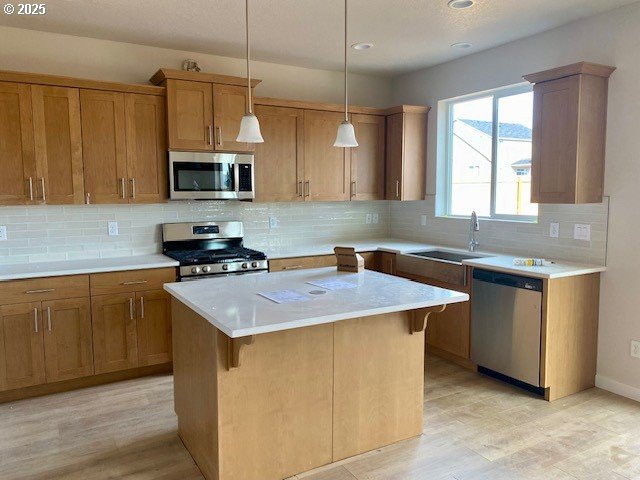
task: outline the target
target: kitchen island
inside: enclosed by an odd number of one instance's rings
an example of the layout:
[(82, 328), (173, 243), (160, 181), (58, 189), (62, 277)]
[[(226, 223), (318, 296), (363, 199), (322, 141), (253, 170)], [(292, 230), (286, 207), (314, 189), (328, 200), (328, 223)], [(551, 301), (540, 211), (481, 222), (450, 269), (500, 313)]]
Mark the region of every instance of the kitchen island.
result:
[(343, 273), (330, 268), (228, 277), (164, 285), (172, 297), (175, 405), (180, 437), (207, 479), (277, 480), (420, 434), (423, 428), (424, 332), (429, 313), (443, 310), (447, 304), (468, 301), (467, 295), (367, 270), (361, 273)]

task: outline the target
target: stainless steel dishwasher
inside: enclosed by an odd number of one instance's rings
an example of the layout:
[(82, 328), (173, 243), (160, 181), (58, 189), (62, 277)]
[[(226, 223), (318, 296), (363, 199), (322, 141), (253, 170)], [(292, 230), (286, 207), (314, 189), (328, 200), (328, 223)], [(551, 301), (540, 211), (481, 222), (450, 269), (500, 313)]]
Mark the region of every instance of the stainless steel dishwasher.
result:
[(542, 304), (542, 280), (538, 279), (478, 269), (474, 269), (472, 291), (471, 359), (479, 366), (480, 372), (485, 369), (524, 383), (536, 387), (540, 387), (540, 375)]

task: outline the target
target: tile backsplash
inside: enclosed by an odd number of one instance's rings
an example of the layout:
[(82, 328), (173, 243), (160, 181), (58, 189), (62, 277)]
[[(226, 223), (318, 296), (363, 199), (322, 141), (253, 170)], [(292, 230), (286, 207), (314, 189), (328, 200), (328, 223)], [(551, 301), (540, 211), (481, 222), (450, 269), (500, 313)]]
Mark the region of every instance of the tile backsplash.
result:
[[(7, 226), (8, 239), (0, 242), (0, 264), (94, 258), (117, 257), (161, 252), (161, 238), (160, 223), (214, 220), (240, 220), (244, 222), (246, 242), (252, 247), (283, 246), (299, 244), (306, 241), (319, 243), (342, 239), (385, 237), (389, 230), (389, 202), (297, 203), (257, 203), (214, 201), (210, 202), (181, 202), (147, 205), (103, 205), (0, 207), (0, 226)], [(118, 222), (119, 235), (109, 237), (107, 227), (110, 221)], [(378, 223), (365, 224), (368, 213), (378, 215)], [(275, 217), (277, 225), (270, 229), (269, 217)]]
[[(502, 221), (495, 220), (487, 221), (480, 220), (480, 231), (475, 234), (480, 243), (479, 249), (493, 252), (595, 264), (606, 264), (609, 198), (605, 198), (603, 204), (571, 205), (539, 205), (538, 223)], [(435, 217), (435, 198), (430, 196), (427, 200), (414, 202), (390, 202), (390, 229), (392, 236), (461, 248), (467, 248), (469, 240), (469, 219)], [(574, 226), (577, 222), (591, 225), (591, 241), (574, 240)], [(559, 238), (551, 238), (549, 234), (550, 222), (558, 222), (560, 226)], [(427, 215), (427, 226), (421, 225), (421, 215)]]

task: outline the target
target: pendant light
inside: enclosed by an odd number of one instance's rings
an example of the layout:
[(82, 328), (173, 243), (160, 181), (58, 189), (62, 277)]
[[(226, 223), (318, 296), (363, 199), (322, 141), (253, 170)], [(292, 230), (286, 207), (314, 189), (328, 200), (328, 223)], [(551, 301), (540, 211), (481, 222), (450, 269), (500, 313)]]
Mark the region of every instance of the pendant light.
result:
[(355, 137), (355, 133), (353, 125), (349, 122), (348, 111), (348, 91), (347, 68), (348, 38), (347, 34), (348, 20), (348, 0), (345, 0), (345, 16), (344, 55), (344, 85), (345, 107), (345, 119), (338, 127), (336, 139), (333, 145), (335, 147), (357, 147), (358, 143)]
[(245, 114), (241, 120), (240, 130), (236, 140), (237, 142), (252, 143), (263, 143), (264, 141), (260, 131), (259, 121), (253, 112), (252, 103), (251, 68), (250, 67), (250, 42), (249, 19), (249, 0), (245, 0), (246, 39), (247, 80), (248, 95), (247, 96), (247, 109)]

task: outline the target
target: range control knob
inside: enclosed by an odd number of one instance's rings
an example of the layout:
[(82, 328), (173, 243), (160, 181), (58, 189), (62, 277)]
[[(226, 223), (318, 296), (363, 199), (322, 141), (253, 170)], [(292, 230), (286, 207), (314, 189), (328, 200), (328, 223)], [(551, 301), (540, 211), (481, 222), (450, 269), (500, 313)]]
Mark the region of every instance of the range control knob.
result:
[(256, 262), (252, 262), (251, 265), (252, 268), (256, 268), (258, 267), (258, 263)]
[(229, 266), (227, 264), (223, 264), (222, 267), (222, 269), (226, 271), (227, 269), (228, 271)]
[(202, 271), (205, 273), (209, 273), (211, 271), (211, 267), (207, 265), (202, 267)]
[(194, 274), (196, 274), (200, 273), (200, 267), (196, 266), (195, 266), (191, 268), (191, 272)]
[(244, 269), (247, 269), (248, 267), (247, 263), (242, 263), (241, 267)]

